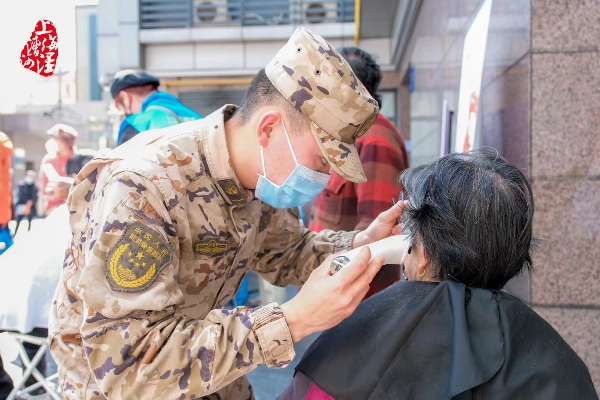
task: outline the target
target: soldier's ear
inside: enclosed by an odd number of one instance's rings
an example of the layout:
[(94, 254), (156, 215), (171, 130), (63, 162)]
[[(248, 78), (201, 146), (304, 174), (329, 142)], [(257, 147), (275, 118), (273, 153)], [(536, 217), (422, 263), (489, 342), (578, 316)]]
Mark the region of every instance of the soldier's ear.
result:
[(279, 126), (281, 126), (281, 114), (276, 111), (267, 111), (262, 114), (258, 119), (256, 128), (258, 139), (259, 144), (263, 147), (267, 146), (269, 140), (272, 138), (274, 129)]

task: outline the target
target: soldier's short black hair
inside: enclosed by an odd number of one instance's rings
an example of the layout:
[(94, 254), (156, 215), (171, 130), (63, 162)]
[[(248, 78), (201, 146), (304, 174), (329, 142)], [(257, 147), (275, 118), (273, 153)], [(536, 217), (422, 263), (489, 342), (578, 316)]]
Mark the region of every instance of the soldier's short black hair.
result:
[(308, 128), (309, 120), (308, 118), (288, 102), (274, 86), (267, 76), (263, 67), (252, 80), (239, 107), (234, 114), (239, 116), (242, 125), (246, 124), (250, 119), (254, 112), (260, 107), (266, 105), (277, 105), (282, 107), (288, 120), (291, 122), (291, 126), (286, 126), (290, 134), (298, 134)]
[(408, 195), (409, 205), (403, 213), (403, 231), (409, 234), (412, 245), (419, 241), (430, 259), (430, 275), (441, 280), (453, 280), (469, 286), (490, 289), (500, 289), (512, 278), (524, 270), (532, 268), (531, 249), (535, 241), (532, 237), (532, 227), (534, 204), (531, 188), (524, 174), (494, 151), (477, 150), (472, 152), (450, 154), (432, 163), (405, 170), (402, 174), (400, 180)]

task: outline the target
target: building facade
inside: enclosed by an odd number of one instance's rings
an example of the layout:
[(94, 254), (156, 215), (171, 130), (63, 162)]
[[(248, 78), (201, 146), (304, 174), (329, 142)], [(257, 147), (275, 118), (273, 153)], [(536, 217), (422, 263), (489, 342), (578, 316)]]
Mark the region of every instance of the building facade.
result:
[[(358, 34), (355, 19), (355, 0), (179, 0), (175, 1), (101, 0), (98, 5), (98, 50), (101, 55), (98, 62), (99, 76), (109, 76), (123, 68), (143, 68), (161, 78), (162, 88), (178, 96), (183, 102), (204, 116), (226, 103), (239, 103), (248, 84), (256, 72), (266, 65), (297, 27), (305, 26), (323, 36), (336, 46), (352, 46)], [(376, 53), (381, 64), (391, 71), (388, 52), (390, 37), (378, 37), (372, 39), (362, 38)], [(390, 107), (388, 115), (394, 119), (395, 107)], [(392, 92), (383, 96), (393, 96)]]

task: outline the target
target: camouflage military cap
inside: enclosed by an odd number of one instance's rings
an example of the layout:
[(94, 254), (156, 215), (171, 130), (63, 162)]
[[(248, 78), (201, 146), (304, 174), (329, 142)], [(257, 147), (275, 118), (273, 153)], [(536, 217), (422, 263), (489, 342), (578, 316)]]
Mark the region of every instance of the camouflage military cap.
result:
[(366, 132), (375, 120), (379, 110), (378, 104), (356, 77), (350, 66), (334, 47), (318, 35), (304, 28), (298, 28), (285, 46), (281, 48), (265, 69), (267, 76), (280, 93), (297, 109), (310, 119), (312, 131), (325, 157), (336, 172), (344, 178), (357, 183), (365, 182), (366, 178), (354, 143), (356, 139)]

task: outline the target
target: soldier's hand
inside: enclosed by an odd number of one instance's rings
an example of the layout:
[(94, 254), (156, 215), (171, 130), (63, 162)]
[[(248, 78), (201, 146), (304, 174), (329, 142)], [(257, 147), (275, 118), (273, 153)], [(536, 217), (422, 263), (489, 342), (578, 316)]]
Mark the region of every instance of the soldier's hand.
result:
[(379, 214), (375, 220), (364, 230), (355, 235), (353, 242), (353, 248), (354, 248), (380, 240), (384, 239), (392, 235), (403, 233), (402, 232), (400, 221), (405, 207), (409, 204), (408, 200), (404, 200), (396, 203), (389, 209)]
[(352, 314), (368, 291), (370, 282), (384, 263), (384, 257), (377, 257), (369, 262), (371, 255), (370, 248), (364, 248), (358, 255), (333, 276), (329, 272), (329, 267), (335, 255), (328, 257), (319, 267), (314, 270), (298, 294), (293, 299), (280, 306), (290, 329), (294, 343), (310, 334), (331, 328)]

